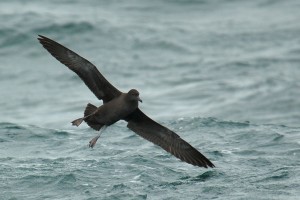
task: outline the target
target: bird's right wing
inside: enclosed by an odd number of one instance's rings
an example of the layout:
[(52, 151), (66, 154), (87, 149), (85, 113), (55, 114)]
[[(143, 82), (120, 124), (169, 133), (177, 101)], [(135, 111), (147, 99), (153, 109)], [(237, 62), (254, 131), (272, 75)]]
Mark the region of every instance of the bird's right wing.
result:
[(39, 41), (47, 51), (59, 61), (77, 74), (84, 82), (88, 87), (95, 95), (99, 99), (105, 103), (120, 95), (122, 93), (108, 82), (104, 77), (97, 69), (94, 65), (84, 58), (80, 56), (71, 50), (56, 42), (44, 36), (39, 35)]
[(215, 167), (213, 163), (209, 160), (197, 150), (188, 143), (182, 139), (177, 134), (165, 127), (156, 122), (143, 113), (140, 109), (138, 109), (135, 111), (125, 119), (128, 123), (127, 127), (142, 137), (152, 142), (178, 158), (183, 161), (196, 166), (208, 168), (206, 167)]

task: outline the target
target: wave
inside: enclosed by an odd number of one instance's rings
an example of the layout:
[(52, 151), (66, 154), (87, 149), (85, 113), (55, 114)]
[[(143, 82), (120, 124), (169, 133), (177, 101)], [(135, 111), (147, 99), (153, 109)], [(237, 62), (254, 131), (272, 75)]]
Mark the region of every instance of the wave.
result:
[(57, 24), (59, 23), (54, 23), (47, 25), (46, 25), (43, 27), (37, 28), (30, 31), (38, 34), (42, 34), (45, 33), (48, 35), (52, 33), (58, 34), (59, 33), (62, 35), (68, 35), (74, 33), (81, 33), (90, 32), (94, 30), (95, 28), (93, 24), (88, 22), (66, 22), (68, 23)]
[(209, 127), (249, 127), (250, 125), (254, 125), (256, 124), (252, 124), (248, 121), (241, 122), (235, 121), (229, 121), (223, 120), (213, 117), (206, 117), (208, 118), (202, 117), (186, 117), (184, 118), (180, 118), (174, 121), (170, 121), (169, 123), (174, 124), (188, 124), (197, 125), (197, 124), (202, 126)]
[(0, 122), (0, 130), (2, 133), (0, 137), (0, 142), (11, 142), (24, 141), (28, 140), (30, 141), (34, 140), (38, 141), (42, 141), (46, 139), (59, 136), (59, 138), (66, 137), (69, 135), (69, 132), (63, 130), (59, 130), (43, 128), (37, 126), (31, 125), (22, 125), (14, 123), (4, 122)]
[(156, 39), (142, 40), (136, 39), (133, 44), (133, 48), (139, 50), (158, 50), (156, 49), (164, 50), (175, 51), (180, 53), (184, 53), (188, 54), (190, 51), (187, 47), (182, 45), (177, 42), (165, 39), (164, 40), (160, 39)]
[[(0, 55), (10, 55), (14, 52), (11, 51), (20, 51), (20, 53), (26, 53), (30, 55), (36, 53), (36, 48), (32, 48), (32, 46), (37, 46), (36, 38), (39, 34), (52, 35), (50, 34), (70, 35), (73, 33), (82, 34), (88, 32), (91, 36), (92, 32), (95, 28), (93, 24), (88, 22), (68, 22), (60, 24), (50, 22), (52, 23), (44, 23), (44, 25), (37, 27), (32, 27), (28, 29), (21, 30), (17, 27), (5, 27), (1, 28), (0, 33), (0, 47), (3, 51), (0, 51)], [(26, 49), (26, 51), (23, 50)]]

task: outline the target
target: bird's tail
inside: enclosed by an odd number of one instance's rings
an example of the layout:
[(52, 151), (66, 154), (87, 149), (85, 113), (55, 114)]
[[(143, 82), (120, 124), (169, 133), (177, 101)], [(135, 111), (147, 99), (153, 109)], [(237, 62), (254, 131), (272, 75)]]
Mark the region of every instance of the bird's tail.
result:
[(99, 122), (95, 121), (92, 116), (93, 116), (94, 112), (96, 111), (97, 107), (89, 103), (88, 103), (85, 110), (84, 114), (84, 118), (83, 119), (89, 126), (95, 130), (99, 131), (103, 126), (105, 124), (99, 124)]
[(97, 107), (89, 103), (88, 103), (85, 110), (84, 115), (85, 118), (91, 115), (92, 114), (96, 111)]
[(85, 121), (91, 126), (89, 123), (89, 120), (86, 119), (90, 116), (96, 111), (97, 107), (89, 103), (88, 103), (85, 110), (84, 115), (84, 117), (80, 118), (77, 119), (71, 122), (73, 124), (71, 125), (78, 126), (83, 122), (83, 120)]

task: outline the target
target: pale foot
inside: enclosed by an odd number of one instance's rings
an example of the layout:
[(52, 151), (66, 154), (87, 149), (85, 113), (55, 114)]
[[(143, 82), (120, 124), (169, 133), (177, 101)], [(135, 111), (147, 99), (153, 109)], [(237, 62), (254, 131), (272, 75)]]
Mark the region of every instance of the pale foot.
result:
[(81, 118), (77, 119), (71, 122), (73, 126), (77, 126), (77, 127), (83, 122), (84, 118)]
[(106, 128), (108, 126), (104, 125), (100, 130), (98, 135), (92, 139), (89, 143), (89, 147), (92, 148), (94, 147), (98, 139)]
[(101, 135), (98, 135), (92, 139), (89, 143), (89, 147), (92, 148), (94, 147), (97, 141), (100, 136)]

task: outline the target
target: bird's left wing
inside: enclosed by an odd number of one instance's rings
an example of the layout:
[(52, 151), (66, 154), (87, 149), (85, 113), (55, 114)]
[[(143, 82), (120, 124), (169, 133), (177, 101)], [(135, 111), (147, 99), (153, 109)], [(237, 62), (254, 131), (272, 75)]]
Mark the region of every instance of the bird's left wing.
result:
[(146, 115), (145, 115), (139, 108), (135, 111), (125, 119), (128, 123), (127, 127), (142, 137), (152, 142), (178, 158), (183, 161), (196, 166), (208, 168), (206, 167), (215, 167), (213, 163), (209, 160), (197, 150), (184, 140), (178, 135), (174, 132), (156, 122), (150, 118)]
[(88, 87), (95, 95), (98, 99), (103, 100), (104, 103), (109, 101), (121, 94), (121, 92), (108, 82), (104, 77), (97, 69), (94, 65), (84, 58), (80, 56), (71, 50), (56, 42), (44, 36), (39, 35), (39, 41), (47, 51), (59, 61), (77, 74), (84, 82)]

